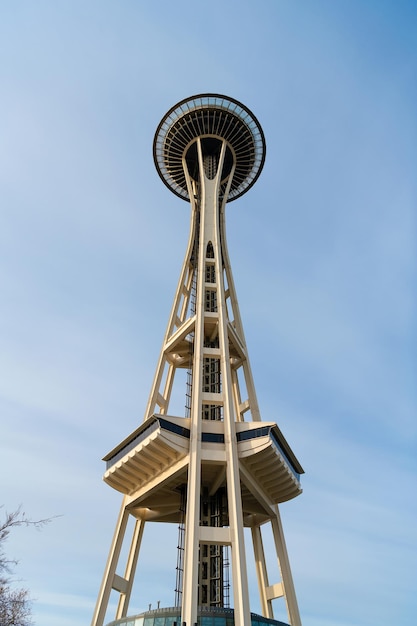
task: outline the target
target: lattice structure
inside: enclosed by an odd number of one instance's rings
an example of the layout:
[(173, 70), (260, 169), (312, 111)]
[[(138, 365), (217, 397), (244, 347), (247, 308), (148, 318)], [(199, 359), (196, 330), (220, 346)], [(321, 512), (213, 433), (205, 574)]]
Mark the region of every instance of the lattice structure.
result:
[[(245, 546), (244, 526), (251, 529), (262, 612), (265, 623), (274, 623), (272, 601), (281, 597), (286, 601), (289, 625), (297, 626), (301, 623), (277, 504), (301, 494), (300, 475), (303, 470), (276, 423), (261, 421), (226, 243), (225, 220), (226, 203), (239, 197), (253, 185), (262, 170), (265, 157), (265, 143), (262, 129), (253, 114), (239, 102), (219, 95), (205, 94), (182, 101), (168, 112), (159, 125), (154, 139), (154, 161), (163, 182), (178, 196), (191, 204), (191, 223), (189, 240), (143, 423), (103, 459), (107, 463), (104, 481), (125, 495), (91, 626), (103, 626), (111, 589), (120, 593), (115, 624), (135, 624), (127, 615), (145, 522), (177, 523), (179, 531), (176, 589), (176, 610), (186, 626), (198, 625), (201, 615), (233, 615), (235, 626), (251, 626), (251, 620)], [(270, 584), (263, 547), (261, 526), (271, 524), (281, 579)], [(184, 415), (171, 415), (170, 410), (171, 397), (181, 370), (187, 371)], [(124, 576), (116, 573), (129, 517), (136, 519)], [(229, 608), (231, 590), (235, 609)]]

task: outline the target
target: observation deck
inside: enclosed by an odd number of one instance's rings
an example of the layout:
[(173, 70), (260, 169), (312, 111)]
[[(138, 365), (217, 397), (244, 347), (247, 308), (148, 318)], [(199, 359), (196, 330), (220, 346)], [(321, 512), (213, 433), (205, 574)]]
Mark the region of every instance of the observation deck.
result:
[(173, 193), (185, 200), (190, 200), (183, 164), (187, 165), (191, 177), (198, 177), (197, 148), (196, 142), (197, 138), (203, 139), (206, 152), (216, 155), (219, 150), (219, 140), (227, 142), (226, 156), (222, 176), (221, 188), (224, 193), (227, 184), (228, 176), (235, 165), (232, 183), (227, 200), (232, 201), (244, 194), (255, 182), (259, 176), (264, 165), (266, 150), (264, 134), (258, 121), (251, 111), (237, 100), (217, 94), (201, 94), (181, 101), (169, 110), (158, 126), (155, 136), (153, 150), (155, 165), (162, 180)]
[[(177, 417), (154, 415), (102, 459), (106, 462), (105, 483), (126, 495), (133, 495), (135, 500), (134, 514), (143, 519), (168, 522), (179, 522), (181, 518), (181, 486), (186, 485), (190, 436), (190, 419)], [(271, 422), (238, 422), (236, 426), (238, 456), (242, 471), (249, 479), (242, 478), (242, 504), (246, 525), (250, 525), (253, 516), (262, 517), (266, 513), (257, 495), (250, 488), (250, 482), (254, 480), (272, 505), (297, 497), (302, 491), (299, 477), (303, 470), (277, 425)], [(225, 485), (225, 476), (219, 480), (226, 462), (224, 422), (205, 420), (201, 436), (202, 444), (202, 483), (209, 486), (216, 483), (220, 486)]]

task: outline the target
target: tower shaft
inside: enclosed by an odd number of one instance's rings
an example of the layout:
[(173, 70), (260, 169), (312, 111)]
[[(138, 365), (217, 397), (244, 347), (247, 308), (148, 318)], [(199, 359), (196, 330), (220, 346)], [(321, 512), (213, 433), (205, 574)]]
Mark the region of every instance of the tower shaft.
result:
[[(196, 313), (194, 343), (190, 450), (185, 542), (185, 560), (183, 598), (183, 623), (192, 624), (197, 622), (198, 578), (198, 561), (200, 546), (207, 544), (206, 527), (200, 524), (200, 511), (202, 491), (202, 484), (214, 495), (218, 480), (226, 473), (227, 494), (229, 525), (226, 532), (224, 526), (210, 527), (210, 545), (231, 545), (233, 582), (233, 591), (237, 623), (250, 626), (250, 618), (243, 529), (243, 520), (235, 429), (236, 411), (229, 351), (228, 315), (225, 282), (227, 278), (224, 265), (229, 266), (226, 253), (221, 243), (225, 240), (223, 226), (224, 204), (219, 202), (221, 180), (227, 143), (222, 142), (218, 162), (214, 156), (203, 154), (202, 140), (197, 138), (197, 146), (199, 173), (199, 185), (194, 185), (188, 171), (186, 173), (187, 182), (195, 200), (193, 210), (200, 216), (197, 221), (199, 225), (194, 242), (198, 241), (197, 252), (197, 274)], [(220, 409), (217, 413), (223, 432), (226, 463), (218, 466), (214, 481), (205, 485), (206, 479), (202, 474), (202, 421), (212, 415), (213, 410)]]

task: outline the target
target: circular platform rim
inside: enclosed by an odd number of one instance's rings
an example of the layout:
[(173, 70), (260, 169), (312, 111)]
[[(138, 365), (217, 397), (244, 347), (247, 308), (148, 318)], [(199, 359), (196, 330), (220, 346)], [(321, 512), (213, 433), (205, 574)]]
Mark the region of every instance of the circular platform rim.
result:
[[(228, 198), (228, 203), (240, 197), (250, 189), (257, 180), (263, 168), (266, 156), (266, 145), (264, 133), (258, 119), (249, 108), (236, 99), (221, 94), (211, 93), (204, 93), (185, 98), (171, 107), (163, 117), (156, 130), (153, 143), (153, 156), (156, 169), (161, 179), (170, 191), (185, 201), (189, 201), (188, 191), (176, 183), (173, 177), (169, 175), (163, 165), (163, 161), (160, 157), (160, 146), (170, 129), (184, 115), (196, 109), (216, 108), (225, 110), (229, 109), (231, 114), (238, 118), (249, 130), (253, 139), (255, 149), (260, 143), (261, 147), (258, 153), (258, 157), (250, 173), (254, 172), (249, 182), (245, 185), (246, 178)], [(196, 105), (184, 110), (173, 118), (172, 115), (190, 103), (196, 103)], [(221, 103), (234, 106), (234, 109), (221, 105)], [(164, 133), (160, 133), (164, 125), (167, 126)], [(255, 128), (257, 134), (253, 133)], [(196, 138), (200, 135), (196, 134)]]

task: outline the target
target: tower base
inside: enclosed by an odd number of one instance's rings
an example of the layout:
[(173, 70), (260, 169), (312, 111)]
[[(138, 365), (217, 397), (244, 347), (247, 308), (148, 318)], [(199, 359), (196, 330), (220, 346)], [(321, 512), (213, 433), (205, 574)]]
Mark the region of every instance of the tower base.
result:
[[(106, 626), (181, 626), (180, 607), (171, 607), (169, 608), (161, 608), (154, 610), (150, 610), (143, 613), (128, 617), (125, 617), (108, 623)], [(207, 607), (199, 606), (198, 611), (197, 626), (240, 626), (234, 622), (234, 610), (229, 608), (223, 608)], [(251, 622), (252, 626), (289, 626), (288, 624), (277, 620), (271, 619), (251, 613)]]

